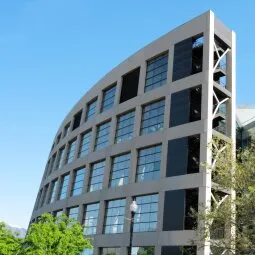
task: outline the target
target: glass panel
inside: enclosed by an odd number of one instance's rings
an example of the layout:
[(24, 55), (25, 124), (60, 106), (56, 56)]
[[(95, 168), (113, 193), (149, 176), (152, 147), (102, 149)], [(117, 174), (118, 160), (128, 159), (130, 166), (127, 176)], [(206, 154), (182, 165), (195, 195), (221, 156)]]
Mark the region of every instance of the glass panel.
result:
[(98, 190), (102, 189), (103, 181), (105, 166), (105, 161), (100, 161), (102, 162), (94, 163), (92, 166), (90, 177), (89, 190), (89, 192)]
[(168, 53), (163, 54), (147, 62), (147, 67), (145, 85), (145, 92), (160, 87), (165, 84), (166, 84), (167, 79), (168, 59)]
[(96, 112), (96, 110), (97, 100), (95, 100), (92, 102), (87, 104), (86, 120), (86, 121), (90, 119), (94, 116), (95, 116)]
[(83, 169), (76, 170), (74, 177), (73, 183), (72, 186), (71, 196), (73, 196), (80, 195), (82, 192), (83, 187), (84, 183), (84, 179), (86, 168), (81, 168)]
[(91, 141), (92, 133), (90, 130), (89, 132), (87, 132), (83, 134), (82, 135), (80, 144), (78, 157), (82, 157), (87, 155), (89, 153), (90, 145)]
[(72, 162), (74, 157), (75, 150), (76, 144), (76, 140), (75, 140), (70, 143), (69, 144), (69, 145), (66, 157), (66, 162), (67, 164)]
[(115, 95), (116, 86), (115, 86), (113, 87), (112, 87), (108, 89), (103, 92), (103, 98), (102, 103), (101, 112), (103, 112), (109, 109), (114, 105), (114, 101)]
[(67, 196), (68, 189), (69, 179), (69, 174), (65, 176), (64, 176), (62, 180), (60, 191), (59, 196), (59, 200), (65, 199)]
[(56, 193), (58, 182), (58, 180), (56, 180), (52, 182), (51, 193), (51, 194), (49, 198), (49, 203), (52, 203), (55, 199)]
[(83, 225), (84, 223), (84, 233), (85, 235), (89, 235), (96, 234), (96, 230), (98, 217), (99, 209), (99, 203), (94, 203), (96, 204), (90, 204), (86, 206), (86, 210), (85, 211)]
[(158, 196), (159, 195), (156, 194), (152, 195), (142, 196), (136, 197), (136, 202), (138, 206), (137, 212), (135, 213), (134, 222), (134, 232), (135, 232), (156, 231), (157, 221), (158, 201)]
[(68, 215), (69, 219), (72, 219), (77, 221), (78, 220), (79, 208), (80, 207), (72, 207), (74, 208), (69, 208), (68, 211)]
[(104, 233), (107, 234), (112, 233), (110, 234), (117, 233), (122, 233), (123, 231), (125, 215), (125, 211), (126, 199), (121, 199), (117, 200), (109, 201), (107, 205), (105, 221), (104, 226)]
[(154, 132), (159, 131), (163, 129), (164, 121), (164, 113), (165, 101), (163, 100), (144, 106), (143, 108), (141, 126), (141, 134), (148, 134)]
[(136, 177), (137, 182), (142, 182), (150, 180), (159, 179), (160, 175), (161, 157), (161, 145), (157, 145), (159, 146), (155, 146), (148, 148), (139, 150), (138, 157), (138, 161)]
[(101, 149), (107, 146), (108, 144), (109, 135), (111, 122), (110, 121), (108, 122), (103, 124), (97, 127), (97, 131), (95, 145), (95, 150), (100, 149)]
[(132, 247), (131, 255), (154, 255), (154, 247)]
[(115, 139), (115, 143), (120, 143), (126, 140), (130, 140), (133, 136), (134, 124), (135, 112), (133, 111), (118, 117), (117, 124)]
[(64, 162), (64, 152), (65, 148), (62, 148), (59, 150), (58, 159), (56, 163), (56, 167), (55, 170), (57, 170), (61, 167), (63, 166)]
[(110, 183), (110, 187), (120, 186), (124, 185), (128, 183), (128, 177), (130, 169), (130, 161), (131, 155), (130, 153), (119, 156), (115, 157), (114, 156), (113, 160), (111, 176)]

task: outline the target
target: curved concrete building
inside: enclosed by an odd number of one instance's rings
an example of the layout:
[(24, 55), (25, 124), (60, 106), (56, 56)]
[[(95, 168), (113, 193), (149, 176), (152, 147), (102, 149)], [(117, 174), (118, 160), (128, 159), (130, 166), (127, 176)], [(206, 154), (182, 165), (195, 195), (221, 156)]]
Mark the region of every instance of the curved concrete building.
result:
[[(130, 244), (130, 231), (133, 227), (132, 255), (143, 254), (167, 255), (172, 254), (209, 254), (210, 246), (208, 242), (201, 248), (191, 244), (191, 240), (195, 240), (197, 220), (190, 216), (190, 208), (197, 209), (201, 203), (209, 206), (214, 187), (211, 175), (201, 167), (200, 162), (210, 162), (210, 153), (207, 146), (213, 135), (227, 141), (235, 140), (235, 34), (214, 17), (213, 13), (209, 11), (166, 34), (137, 52), (112, 70), (87, 92), (68, 114), (57, 131), (42, 180), (31, 220), (33, 221), (44, 212), (52, 212), (57, 215), (63, 212), (85, 225), (84, 235), (91, 237), (94, 250), (85, 250), (83, 254), (110, 254), (127, 255)], [(131, 219), (130, 205), (134, 199), (138, 207), (131, 227)]]

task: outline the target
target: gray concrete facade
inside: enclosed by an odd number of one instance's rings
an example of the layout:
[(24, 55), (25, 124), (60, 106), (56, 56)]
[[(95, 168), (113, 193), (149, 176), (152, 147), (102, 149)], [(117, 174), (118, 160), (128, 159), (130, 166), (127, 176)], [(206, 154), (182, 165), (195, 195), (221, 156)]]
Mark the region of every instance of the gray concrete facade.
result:
[[(53, 155), (58, 156), (59, 151), (63, 146), (67, 147), (69, 142), (77, 138), (73, 162), (65, 164), (59, 169), (48, 174), (49, 167), (46, 167), (31, 220), (35, 219), (43, 213), (57, 211), (63, 209), (65, 213), (69, 207), (79, 206), (79, 220), (82, 224), (84, 205), (99, 202), (100, 206), (96, 234), (91, 236), (94, 247), (94, 254), (99, 255), (102, 247), (121, 247), (121, 255), (126, 255), (130, 236), (130, 219), (129, 205), (134, 197), (149, 194), (158, 194), (159, 198), (156, 231), (134, 233), (133, 242), (133, 247), (150, 246), (155, 247), (155, 254), (178, 254), (176, 253), (162, 253), (162, 246), (189, 246), (197, 233), (193, 230), (184, 230), (163, 231), (166, 191), (177, 190), (198, 189), (198, 204), (203, 204), (209, 207), (211, 202), (211, 191), (213, 187), (211, 176), (202, 166), (197, 173), (167, 177), (168, 141), (200, 134), (200, 162), (211, 162), (211, 155), (208, 145), (214, 135), (228, 141), (235, 141), (235, 33), (216, 19), (213, 12), (209, 11), (166, 34), (137, 52), (112, 70), (88, 91), (67, 115), (58, 130), (54, 140), (55, 144), (49, 155), (48, 161), (51, 161)], [(182, 41), (201, 34), (203, 35), (203, 66), (202, 71), (177, 80), (172, 82), (173, 73), (175, 45)], [(173, 127), (169, 127), (171, 111), (171, 100), (174, 93), (193, 88), (201, 85), (202, 90), (201, 111), (201, 119)], [(136, 178), (138, 150), (157, 144), (162, 145), (160, 172), (160, 177), (154, 180), (137, 183)], [(126, 198), (126, 218), (123, 233), (113, 234), (103, 234), (103, 228), (105, 215), (106, 201), (121, 198)], [(164, 114), (164, 125), (162, 130), (144, 135), (140, 135), (142, 112), (143, 106), (159, 99), (165, 99)], [(145, 87), (147, 61), (164, 52), (168, 52), (167, 84), (146, 92)], [(112, 157), (131, 151), (131, 166), (127, 185), (109, 188), (109, 181), (112, 162)], [(134, 129), (133, 138), (118, 144), (115, 143), (115, 133), (117, 122), (117, 117), (131, 109), (135, 110)], [(122, 76), (138, 67), (140, 67), (139, 83), (137, 96), (120, 104), (119, 102), (122, 85)], [(43, 197), (39, 195), (45, 188), (49, 184), (45, 201), (49, 198), (52, 181), (58, 179), (60, 184), (62, 176), (70, 172), (67, 198), (62, 200), (55, 199), (53, 203), (45, 203), (39, 206)], [(214, 77), (217, 67), (215, 69), (215, 35), (227, 45), (223, 52), (226, 56), (226, 85), (222, 86), (215, 82)], [(103, 183), (103, 189), (96, 191), (88, 192), (89, 178), (91, 171), (91, 164), (104, 158), (106, 162)], [(111, 121), (108, 147), (94, 151), (94, 146), (97, 126), (106, 121)], [(87, 168), (82, 194), (78, 196), (71, 196), (71, 189), (75, 170), (83, 166)], [(224, 118), (225, 128), (225, 134), (212, 126), (218, 112), (214, 103), (215, 94), (220, 96), (219, 105), (225, 98), (226, 110)], [(103, 90), (116, 83), (114, 105), (109, 111), (101, 112), (101, 106), (103, 98)], [(92, 136), (89, 155), (79, 158), (78, 153), (81, 136), (86, 130), (92, 130)], [(63, 137), (64, 127), (69, 123), (73, 124), (75, 114), (82, 110), (80, 126)], [(85, 121), (87, 109), (87, 103), (97, 97), (96, 116), (89, 121)], [(197, 250), (197, 255), (210, 255), (210, 240), (206, 240), (203, 248)], [(57, 136), (62, 133), (60, 141), (56, 144)], [(56, 195), (59, 191), (61, 185), (58, 185)]]

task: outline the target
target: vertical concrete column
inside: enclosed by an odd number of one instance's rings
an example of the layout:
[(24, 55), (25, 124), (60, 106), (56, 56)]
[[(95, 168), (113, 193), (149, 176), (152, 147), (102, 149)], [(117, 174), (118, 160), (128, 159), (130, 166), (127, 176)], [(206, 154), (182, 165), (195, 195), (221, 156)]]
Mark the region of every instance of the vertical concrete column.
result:
[(115, 143), (115, 133), (117, 122), (117, 117), (115, 116), (113, 116), (111, 120), (111, 123), (109, 137), (109, 145), (111, 145)]
[(163, 231), (163, 223), (164, 207), (165, 193), (164, 191), (160, 191), (158, 195), (159, 199), (158, 206), (158, 212), (157, 221), (158, 219), (157, 226), (157, 232), (159, 232)]
[(155, 253), (153, 254), (157, 255), (161, 255), (161, 246), (160, 245), (156, 245), (155, 248)]
[(140, 106), (137, 106), (135, 112), (134, 127), (134, 137), (136, 137), (140, 135), (141, 118), (142, 116), (142, 106), (138, 105)]
[[(206, 128), (205, 132), (201, 134), (200, 138), (200, 162), (205, 162), (210, 165), (211, 161), (211, 151), (208, 145), (211, 141), (212, 137), (212, 121), (213, 99), (213, 73), (214, 51), (214, 15), (210, 10), (207, 15), (208, 15), (207, 24), (207, 29), (204, 33), (203, 59), (203, 63), (204, 81), (202, 85), (202, 119)], [(208, 209), (210, 209), (211, 199), (211, 174), (206, 168), (200, 167), (200, 173), (202, 176), (202, 182), (199, 188), (199, 210), (204, 212)], [(197, 255), (210, 255), (210, 245), (209, 240), (201, 240), (201, 235), (197, 238), (203, 243), (199, 244), (203, 247), (198, 247)], [(199, 220), (198, 228), (203, 228), (205, 221)]]
[(118, 104), (120, 100), (121, 93), (122, 83), (122, 77), (123, 76), (119, 77), (118, 82), (117, 80), (115, 95), (114, 102), (114, 106), (118, 105)]
[(167, 79), (167, 83), (169, 94), (170, 94), (172, 90), (172, 85), (171, 87), (172, 81), (173, 70), (174, 56), (174, 44), (171, 44), (169, 49), (168, 58), (168, 62)]
[(92, 131), (91, 137), (90, 148), (89, 153), (93, 152), (95, 147), (96, 139), (97, 130), (97, 126), (95, 126), (97, 125), (93, 126), (92, 130), (91, 133)]
[(164, 121), (164, 127), (162, 143), (161, 158), (161, 165), (160, 178), (165, 178), (166, 176), (167, 158), (168, 141), (167, 138), (167, 130), (169, 129), (170, 113), (170, 100), (171, 96), (170, 94), (166, 96), (165, 100), (165, 104)]
[(101, 112), (101, 107), (103, 99), (103, 91), (99, 90), (101, 91), (98, 93), (97, 103), (96, 110), (96, 115), (100, 114)]
[(87, 193), (89, 189), (89, 180), (92, 167), (92, 165), (88, 163), (86, 166), (85, 174), (84, 175), (84, 183), (82, 193), (83, 194)]
[(83, 224), (83, 219), (84, 209), (84, 205), (80, 204), (79, 206), (78, 217), (77, 221), (81, 224)]
[(135, 183), (136, 177), (137, 164), (138, 158), (138, 152), (136, 148), (132, 148), (131, 151), (131, 163), (129, 177), (129, 183), (128, 181), (129, 185), (131, 183)]
[(59, 175), (58, 180), (57, 186), (55, 194), (54, 201), (58, 200), (60, 193), (61, 188), (63, 180), (63, 178), (64, 177), (60, 176)]
[(99, 211), (97, 225), (97, 229), (96, 233), (98, 234), (102, 234), (103, 232), (104, 218), (106, 206), (106, 202), (104, 201), (100, 201)]
[(67, 193), (67, 197), (68, 199), (71, 195), (71, 192), (74, 181), (75, 175), (75, 170), (72, 170), (70, 173), (69, 178), (68, 189)]
[(142, 63), (140, 67), (139, 83), (138, 90), (138, 96), (142, 96), (144, 93), (145, 83), (146, 75), (146, 71), (147, 65), (146, 61)]
[(44, 204), (50, 204), (50, 200), (49, 202), (52, 191), (53, 184), (54, 183), (50, 182), (48, 187), (47, 194), (46, 193)]
[(76, 141), (74, 154), (73, 161), (77, 159), (78, 157), (80, 144), (81, 142), (81, 136), (79, 133), (76, 138)]
[(111, 170), (111, 157), (106, 157), (105, 162), (104, 176), (103, 183), (103, 187), (104, 189), (108, 189), (110, 176)]

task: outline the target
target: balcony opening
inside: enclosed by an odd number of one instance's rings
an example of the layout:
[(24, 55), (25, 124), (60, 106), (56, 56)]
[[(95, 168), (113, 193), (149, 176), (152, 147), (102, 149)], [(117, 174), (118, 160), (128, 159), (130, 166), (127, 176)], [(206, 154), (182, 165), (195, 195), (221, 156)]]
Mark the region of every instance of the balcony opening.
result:
[(141, 67), (139, 67), (134, 70), (126, 74), (122, 77), (122, 86), (120, 99), (120, 103), (122, 103), (137, 96), (139, 82), (140, 68)]
[(196, 229), (197, 225), (197, 218), (195, 214), (198, 210), (198, 189), (188, 189), (187, 191), (186, 189), (185, 207), (185, 212), (184, 229), (187, 230), (192, 230)]
[(193, 37), (192, 40), (192, 74), (194, 74), (198, 73), (202, 71), (203, 63), (203, 50), (204, 38), (203, 36), (199, 36), (197, 37)]
[(175, 81), (197, 73), (202, 72), (203, 68), (203, 51), (204, 39), (203, 34), (199, 34), (199, 35), (194, 36), (177, 43), (174, 48), (174, 54), (173, 73), (172, 80)]
[(81, 118), (82, 114), (82, 110), (80, 110), (76, 115), (75, 113), (74, 119), (73, 126), (72, 130), (74, 130), (80, 126)]

